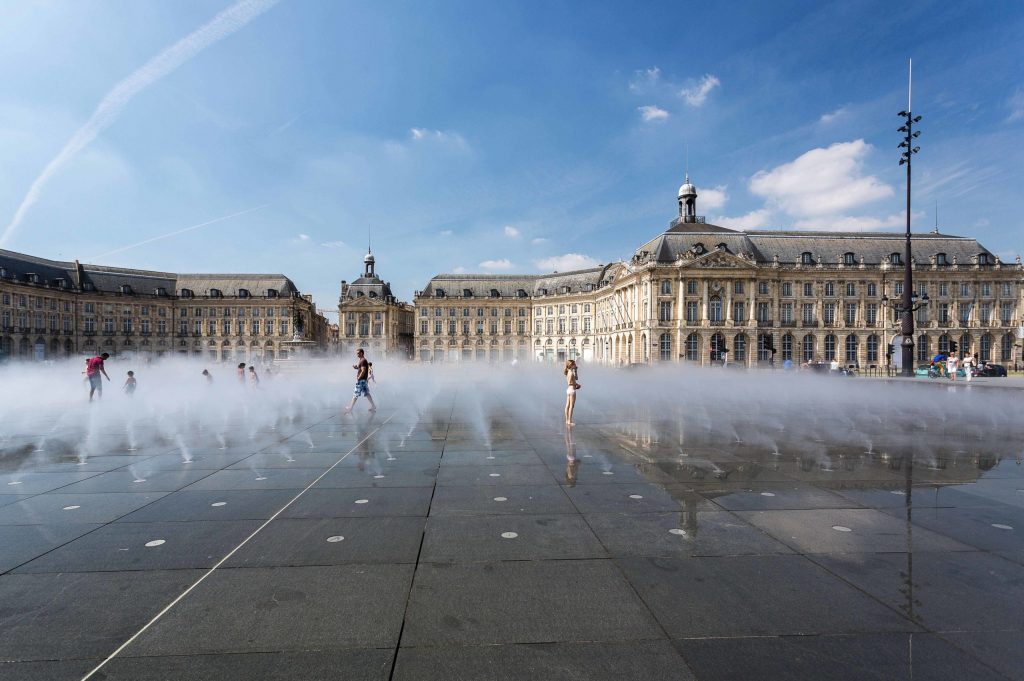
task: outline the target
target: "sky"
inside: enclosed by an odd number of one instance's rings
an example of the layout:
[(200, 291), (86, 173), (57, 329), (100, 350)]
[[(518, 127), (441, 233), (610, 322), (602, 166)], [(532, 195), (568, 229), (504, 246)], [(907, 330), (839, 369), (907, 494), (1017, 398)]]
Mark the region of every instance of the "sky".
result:
[(1023, 251), (1020, 222), (1024, 153), (1024, 4), (1013, 2), (516, 2), (350, 2), (339, 0), (41, 0), (0, 2), (0, 247), (48, 258), (179, 272), (265, 272), (286, 274), (325, 311), (336, 311), (340, 280), (358, 277), (370, 238), (379, 273), (405, 301), (441, 272), (541, 273), (628, 259), (637, 247), (668, 228), (686, 168), (698, 190), (697, 212), (716, 224), (737, 228), (903, 231), (906, 170), (899, 166), (899, 111), (907, 107), (907, 60), (913, 58), (913, 113), (923, 116), (913, 170), (913, 229), (941, 232), (975, 237), (1006, 261)]

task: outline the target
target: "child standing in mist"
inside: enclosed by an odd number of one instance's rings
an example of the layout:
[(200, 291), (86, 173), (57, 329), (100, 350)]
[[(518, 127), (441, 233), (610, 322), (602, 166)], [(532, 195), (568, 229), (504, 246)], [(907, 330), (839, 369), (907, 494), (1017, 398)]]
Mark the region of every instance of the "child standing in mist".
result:
[(576, 397), (576, 391), (581, 387), (578, 381), (578, 370), (575, 360), (570, 359), (566, 361), (563, 373), (567, 381), (565, 413), (565, 420), (567, 425), (575, 425), (572, 420)]
[(130, 397), (133, 396), (137, 386), (137, 382), (133, 371), (128, 371), (126, 380), (122, 388), (126, 395)]

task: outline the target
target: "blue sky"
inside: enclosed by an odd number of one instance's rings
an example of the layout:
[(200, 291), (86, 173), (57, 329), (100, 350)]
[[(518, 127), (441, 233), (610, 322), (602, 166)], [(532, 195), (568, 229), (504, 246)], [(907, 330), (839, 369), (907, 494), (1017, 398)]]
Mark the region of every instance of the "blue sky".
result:
[(1006, 259), (1020, 252), (1020, 189), (1024, 164), (1024, 5), (1015, 2), (485, 3), (363, 3), (305, 0), (202, 0), (0, 3), (0, 220), (5, 248), (42, 256), (173, 271), (284, 272), (324, 308), (335, 308), (339, 280), (358, 276), (370, 227), (379, 271), (406, 300), (435, 273), (456, 271), (537, 272), (626, 258), (672, 219), (688, 146), (690, 177), (699, 189), (698, 212), (717, 224), (754, 228), (903, 229), (904, 176), (898, 164), (898, 111), (906, 106), (907, 57), (914, 58), (914, 112), (924, 116), (914, 179), (914, 228), (931, 230), (936, 200), (943, 232), (972, 235)]

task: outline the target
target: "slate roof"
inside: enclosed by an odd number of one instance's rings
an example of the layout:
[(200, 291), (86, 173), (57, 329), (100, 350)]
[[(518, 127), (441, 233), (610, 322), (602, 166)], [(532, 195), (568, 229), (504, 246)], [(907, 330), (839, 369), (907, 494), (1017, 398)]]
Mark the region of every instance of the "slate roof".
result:
[(393, 296), (389, 281), (385, 282), (375, 275), (369, 276), (364, 275), (351, 282), (347, 282), (347, 288), (345, 294), (345, 299), (351, 299), (364, 296), (388, 299)]
[(527, 274), (517, 275), (491, 274), (440, 274), (433, 277), (418, 295), (428, 297), (435, 297), (438, 289), (444, 290), (444, 297), (464, 297), (467, 289), (473, 298), (490, 298), (494, 290), (502, 297), (518, 297), (518, 290), (523, 290), (527, 296), (541, 295), (539, 291), (546, 290), (548, 294), (577, 293), (588, 290), (588, 286), (595, 288), (610, 281), (610, 265), (603, 265), (596, 267), (571, 271), (538, 275)]
[[(644, 244), (635, 253), (635, 257), (652, 257), (659, 262), (673, 262), (700, 243), (706, 251), (714, 251), (718, 245), (724, 243), (728, 251), (736, 255), (749, 253), (758, 264), (772, 264), (776, 255), (782, 265), (800, 262), (803, 252), (810, 252), (815, 263), (820, 259), (826, 265), (838, 265), (846, 252), (853, 252), (855, 262), (859, 265), (862, 255), (866, 265), (879, 265), (895, 252), (903, 253), (905, 233), (854, 232), (827, 232), (764, 230), (737, 231), (712, 225), (687, 223), (672, 228)], [(960, 265), (970, 264), (972, 257), (985, 253), (994, 261), (994, 255), (974, 238), (932, 233), (912, 234), (913, 254), (918, 263), (928, 263), (930, 257), (943, 252), (950, 263), (956, 258)]]
[(289, 296), (299, 291), (289, 278), (281, 274), (206, 274), (172, 273), (50, 260), (0, 249), (0, 265), (7, 278), (27, 283), (29, 274), (36, 274), (40, 284), (55, 286), (58, 279), (65, 279), (69, 288), (79, 288), (91, 285), (97, 292), (120, 293), (123, 285), (130, 285), (132, 294), (143, 295), (155, 295), (159, 287), (169, 295), (180, 295), (181, 289), (190, 289), (196, 296), (207, 296), (210, 289), (218, 289), (226, 296), (236, 296), (239, 289), (247, 289), (251, 296), (265, 296), (268, 289), (276, 289), (279, 296)]

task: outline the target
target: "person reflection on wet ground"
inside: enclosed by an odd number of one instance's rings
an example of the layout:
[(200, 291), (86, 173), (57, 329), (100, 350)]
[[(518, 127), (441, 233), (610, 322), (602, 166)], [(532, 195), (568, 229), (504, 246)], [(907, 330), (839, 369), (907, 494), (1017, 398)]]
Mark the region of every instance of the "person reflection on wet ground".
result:
[(576, 453), (576, 446), (573, 437), (571, 425), (567, 425), (565, 432), (566, 456), (567, 460), (566, 473), (566, 485), (571, 487), (575, 486), (577, 478), (577, 473), (580, 463)]
[(357, 458), (358, 456), (357, 469), (361, 472), (365, 471), (369, 464), (372, 471), (379, 472), (379, 467), (376, 463), (376, 458), (373, 449), (373, 438), (368, 435), (373, 430), (376, 419), (376, 412), (370, 412), (369, 417), (364, 421), (356, 419), (355, 434), (358, 444)]

